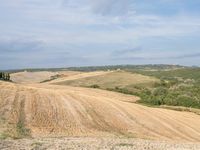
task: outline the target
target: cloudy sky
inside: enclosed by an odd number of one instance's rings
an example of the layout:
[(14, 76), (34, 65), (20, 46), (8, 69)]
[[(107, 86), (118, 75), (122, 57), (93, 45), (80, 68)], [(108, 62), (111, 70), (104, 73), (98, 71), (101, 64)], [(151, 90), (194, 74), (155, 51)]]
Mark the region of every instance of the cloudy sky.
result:
[(170, 64), (193, 65), (200, 65), (200, 0), (0, 0), (0, 69), (55, 67), (103, 65), (124, 64)]

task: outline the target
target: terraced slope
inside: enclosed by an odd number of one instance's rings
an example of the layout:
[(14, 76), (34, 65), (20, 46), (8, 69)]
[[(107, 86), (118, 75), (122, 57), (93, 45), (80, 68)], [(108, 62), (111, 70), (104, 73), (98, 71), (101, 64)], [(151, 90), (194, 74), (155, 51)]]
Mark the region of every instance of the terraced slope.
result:
[(117, 93), (102, 90), (73, 87), (62, 86), (42, 84), (34, 84), (24, 85), (2, 82), (0, 82), (0, 129), (0, 133), (12, 136), (26, 135), (30, 135), (34, 137), (67, 136), (112, 136), (121, 135), (131, 137), (168, 140), (187, 141), (200, 141), (200, 116), (192, 113), (175, 111), (155, 108), (151, 108), (131, 103), (139, 99), (137, 97), (124, 95)]

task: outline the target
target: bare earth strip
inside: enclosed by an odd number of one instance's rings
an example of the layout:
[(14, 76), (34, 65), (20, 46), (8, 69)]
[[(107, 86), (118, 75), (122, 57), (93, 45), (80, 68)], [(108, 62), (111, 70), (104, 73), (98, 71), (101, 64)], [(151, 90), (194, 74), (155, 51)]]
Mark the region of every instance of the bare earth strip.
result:
[(200, 144), (194, 143), (177, 143), (162, 141), (154, 141), (137, 139), (123, 138), (105, 138), (83, 137), (76, 137), (78, 138), (70, 137), (66, 138), (46, 138), (30, 139), (12, 140), (8, 140), (0, 141), (0, 149), (5, 150), (23, 150), (21, 149), (28, 150), (47, 150), (45, 149), (52, 150), (199, 150), (200, 148)]
[(118, 137), (116, 136), (150, 139), (173, 141), (181, 141), (200, 142), (200, 116), (193, 113), (176, 111), (157, 108), (151, 108), (131, 103), (139, 99), (136, 97), (102, 90), (74, 87), (60, 86), (56, 85), (38, 84), (23, 85), (3, 82), (0, 82), (0, 112), (1, 120), (5, 120), (2, 126), (1, 124), (0, 132), (7, 132), (11, 134), (13, 130), (6, 130), (5, 124), (8, 123), (9, 127), (13, 127), (20, 122), (25, 128), (30, 129), (32, 137), (56, 137), (69, 136), (73, 137), (77, 136), (82, 137)]

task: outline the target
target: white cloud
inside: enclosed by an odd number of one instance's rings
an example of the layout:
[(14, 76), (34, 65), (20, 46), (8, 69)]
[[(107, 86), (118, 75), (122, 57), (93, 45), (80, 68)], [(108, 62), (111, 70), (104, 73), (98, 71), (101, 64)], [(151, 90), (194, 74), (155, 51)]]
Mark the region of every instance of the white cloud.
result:
[[(200, 31), (200, 16), (187, 13), (182, 13), (171, 15), (163, 15), (159, 13), (141, 13), (136, 11), (137, 6), (135, 2), (137, 0), (57, 0), (59, 1), (51, 0), (15, 0), (17, 1), (9, 0), (0, 0), (1, 2), (0, 11), (0, 33), (1, 31), (0, 39), (6, 39), (11, 41), (15, 41), (18, 39), (26, 42), (28, 38), (43, 42), (50, 48), (49, 53), (53, 49), (60, 52), (64, 52), (69, 50), (69, 46), (72, 53), (78, 49), (84, 51), (86, 57), (88, 54), (88, 58), (95, 57), (91, 53), (91, 49), (95, 52), (100, 49), (99, 46), (102, 45), (102, 56), (108, 51), (113, 51), (117, 47), (119, 48), (115, 50), (123, 50), (130, 49), (139, 45), (142, 47), (146, 45), (146, 39), (151, 39), (156, 37), (172, 39), (175, 41), (180, 41), (184, 37), (194, 37), (199, 35)], [(152, 46), (148, 49), (145, 49), (144, 54), (138, 51), (138, 57), (143, 57), (143, 55), (151, 55), (152, 51)], [(161, 45), (159, 48), (166, 49), (167, 45)], [(179, 45), (173, 45), (177, 48), (176, 52), (181, 50), (178, 50)], [(167, 4), (172, 2), (167, 0)], [(82, 55), (77, 52), (76, 55)], [(44, 49), (48, 52), (47, 48)], [(156, 48), (156, 44), (153, 48)], [(79, 48), (74, 48), (76, 46)], [(160, 49), (162, 55), (162, 50)]]

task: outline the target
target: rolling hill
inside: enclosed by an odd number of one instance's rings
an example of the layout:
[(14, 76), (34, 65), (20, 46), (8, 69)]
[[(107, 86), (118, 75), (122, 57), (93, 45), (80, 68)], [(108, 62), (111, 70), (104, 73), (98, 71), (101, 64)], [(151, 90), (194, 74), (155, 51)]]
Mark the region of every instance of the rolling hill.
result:
[(35, 137), (48, 137), (77, 136), (107, 137), (120, 136), (152, 139), (200, 142), (200, 116), (189, 112), (181, 112), (157, 108), (151, 108), (133, 103), (139, 99), (138, 97), (107, 91), (96, 89), (56, 85), (42, 84), (35, 83), (33, 84), (19, 84), (4, 82), (0, 82), (0, 131), (1, 135), (17, 138), (30, 136)]
[(159, 82), (159, 80), (153, 77), (145, 76), (140, 74), (132, 73), (124, 71), (106, 71), (108, 72), (103, 72), (101, 73), (97, 72), (98, 74), (97, 73), (94, 77), (95, 72), (92, 72), (93, 75), (91, 76), (87, 76), (88, 73), (82, 73), (85, 75), (84, 78), (70, 78), (59, 80), (54, 80), (53, 83), (59, 85), (65, 85), (76, 86), (89, 87), (93, 85), (98, 85), (100, 88), (105, 89), (118, 87), (121, 88), (125, 88), (125, 87), (129, 88), (133, 88), (138, 85), (150, 86), (156, 83), (157, 82)]

